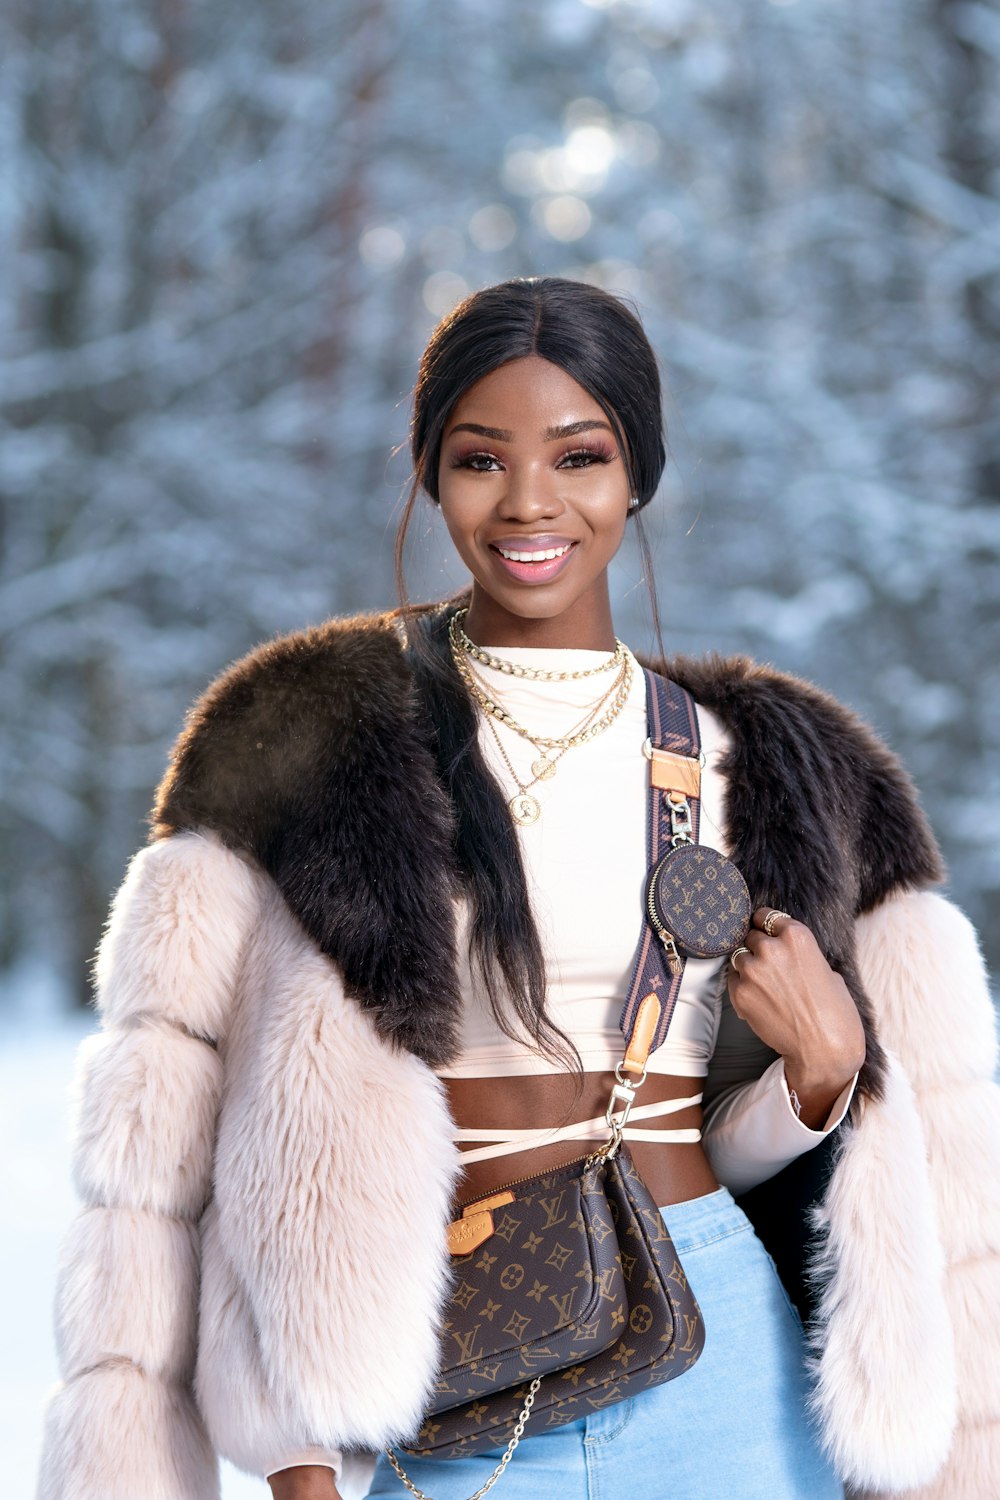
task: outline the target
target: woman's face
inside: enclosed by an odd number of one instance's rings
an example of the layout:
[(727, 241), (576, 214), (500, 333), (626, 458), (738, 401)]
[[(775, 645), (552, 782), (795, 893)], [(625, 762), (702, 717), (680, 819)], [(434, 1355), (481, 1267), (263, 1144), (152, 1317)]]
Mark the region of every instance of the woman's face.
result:
[(474, 580), (467, 631), (483, 644), (574, 645), (601, 649), (614, 643), (606, 571), (622, 540), (629, 501), (628, 476), (608, 420), (598, 403), (561, 368), (535, 355), (508, 362), (470, 387), (455, 405), (445, 428), (438, 477), (441, 510), (453, 542)]

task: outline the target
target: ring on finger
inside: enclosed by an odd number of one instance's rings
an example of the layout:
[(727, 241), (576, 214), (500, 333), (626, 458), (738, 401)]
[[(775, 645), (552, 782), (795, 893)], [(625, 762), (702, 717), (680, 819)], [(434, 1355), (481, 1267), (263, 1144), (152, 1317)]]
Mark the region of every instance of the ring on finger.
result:
[(763, 921), (762, 926), (763, 931), (769, 937), (773, 935), (773, 926), (775, 921), (780, 918), (788, 920), (792, 920), (790, 916), (787, 912), (772, 909), (768, 912)]
[(730, 964), (738, 974), (741, 972), (736, 962), (737, 958), (744, 954), (748, 955), (752, 952), (748, 947), (741, 945), (734, 950), (730, 957)]

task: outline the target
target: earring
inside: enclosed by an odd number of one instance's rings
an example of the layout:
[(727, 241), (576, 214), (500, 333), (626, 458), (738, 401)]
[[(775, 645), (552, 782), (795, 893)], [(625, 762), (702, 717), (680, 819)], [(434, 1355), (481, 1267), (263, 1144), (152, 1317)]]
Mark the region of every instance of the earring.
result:
[(640, 502), (638, 496), (632, 496), (629, 500), (629, 507), (633, 509), (638, 507)]

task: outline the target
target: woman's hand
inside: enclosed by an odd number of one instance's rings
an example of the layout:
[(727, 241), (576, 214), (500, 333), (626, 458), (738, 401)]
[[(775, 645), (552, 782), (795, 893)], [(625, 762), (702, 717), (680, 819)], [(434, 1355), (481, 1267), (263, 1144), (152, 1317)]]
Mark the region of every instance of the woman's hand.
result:
[(278, 1471), (270, 1476), (269, 1482), (274, 1500), (344, 1500), (334, 1480), (334, 1471), (327, 1466), (313, 1465), (301, 1465)]
[(749, 952), (737, 953), (729, 967), (728, 986), (734, 1010), (768, 1046), (783, 1056), (788, 1087), (795, 1090), (802, 1107), (800, 1118), (809, 1128), (820, 1129), (837, 1097), (864, 1062), (866, 1049), (864, 1031), (858, 1011), (843, 979), (830, 968), (808, 926), (782, 915), (772, 921), (770, 936), (762, 929), (771, 907), (756, 910), (751, 930), (744, 943)]

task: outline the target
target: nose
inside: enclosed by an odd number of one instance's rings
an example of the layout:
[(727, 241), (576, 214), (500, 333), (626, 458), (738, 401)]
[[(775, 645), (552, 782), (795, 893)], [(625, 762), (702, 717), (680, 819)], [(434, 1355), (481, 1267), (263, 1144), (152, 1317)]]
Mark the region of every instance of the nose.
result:
[(497, 506), (498, 514), (502, 519), (527, 523), (558, 515), (565, 508), (558, 492), (558, 478), (543, 467), (528, 465), (509, 469), (503, 491)]

